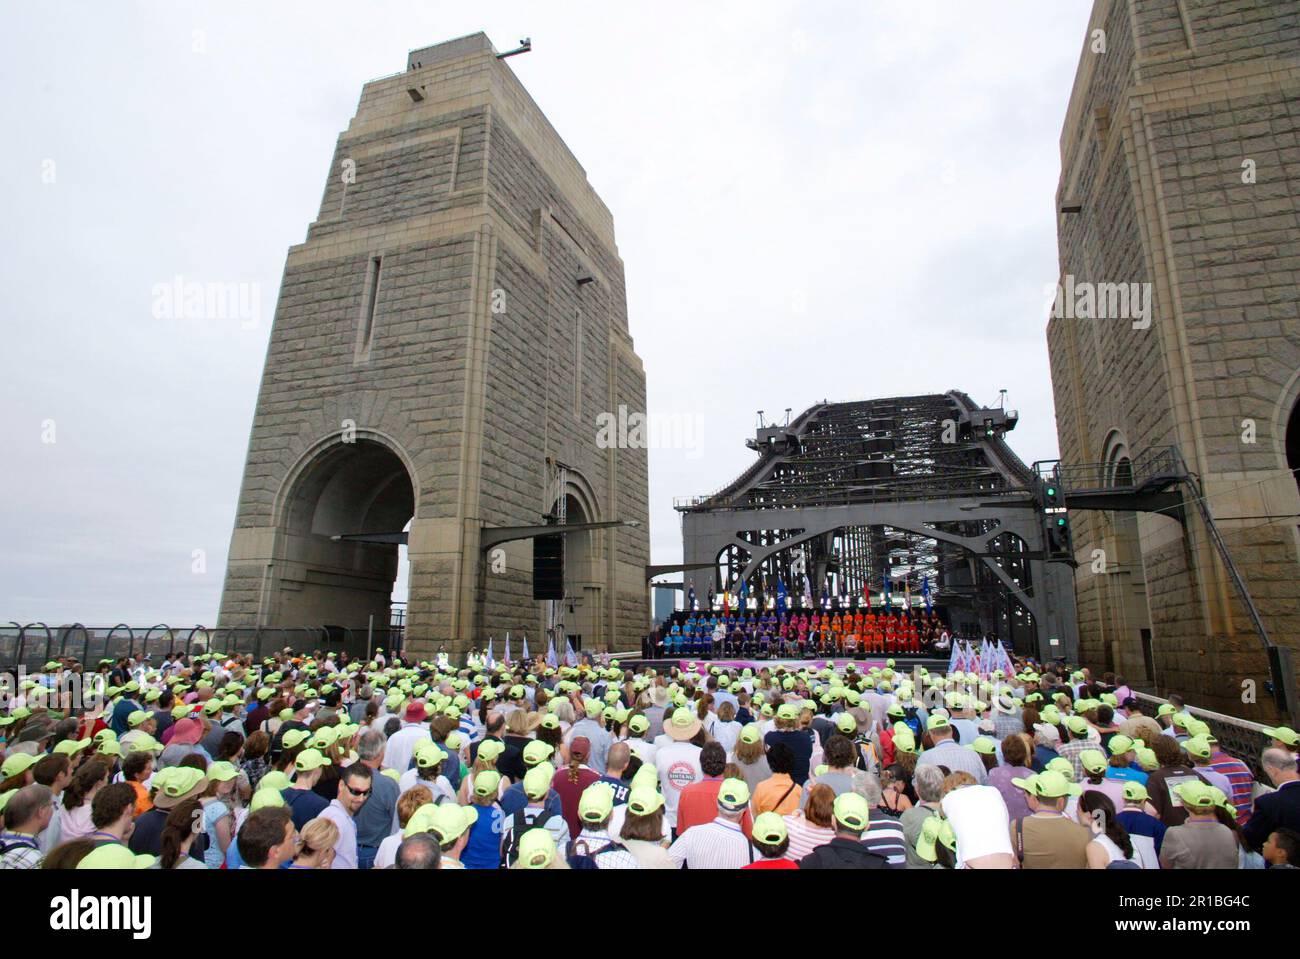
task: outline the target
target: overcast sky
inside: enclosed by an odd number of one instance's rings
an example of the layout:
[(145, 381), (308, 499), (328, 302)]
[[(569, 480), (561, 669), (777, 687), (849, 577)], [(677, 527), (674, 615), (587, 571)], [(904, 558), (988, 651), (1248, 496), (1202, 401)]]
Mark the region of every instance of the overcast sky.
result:
[[(1061, 127), (1092, 0), (652, 3), (587, 3), (77, 2), (39, 3), (0, 2), (0, 121), (8, 146), (0, 152), (0, 311), (0, 441), (0, 621), (214, 625), (248, 434), (285, 255), (317, 213), (330, 156), (367, 80), (403, 71), (407, 50), (484, 29), (500, 51), (530, 36), (534, 51), (508, 61), (577, 157), (613, 214), (626, 274), (631, 331), (647, 375), (650, 412), (703, 428), (695, 448), (650, 450), (652, 561), (679, 562), (682, 542), (672, 498), (715, 491), (747, 466), (756, 409), (781, 416), (816, 402), (962, 389), (990, 404), (1005, 387), (1022, 420), (1008, 440), (1026, 462), (1055, 457), (1057, 445), (1045, 340), (1044, 287), (1057, 277), (1054, 205)], [(259, 285), (261, 323), (155, 317), (153, 288), (173, 278)]]

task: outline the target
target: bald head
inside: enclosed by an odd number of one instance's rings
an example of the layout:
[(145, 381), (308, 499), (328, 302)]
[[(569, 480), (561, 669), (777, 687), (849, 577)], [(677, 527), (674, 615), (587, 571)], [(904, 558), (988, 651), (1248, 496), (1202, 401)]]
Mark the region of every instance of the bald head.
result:
[(626, 742), (619, 742), (612, 745), (608, 751), (606, 761), (606, 772), (609, 777), (620, 778), (622, 773), (627, 767), (630, 761), (630, 750)]

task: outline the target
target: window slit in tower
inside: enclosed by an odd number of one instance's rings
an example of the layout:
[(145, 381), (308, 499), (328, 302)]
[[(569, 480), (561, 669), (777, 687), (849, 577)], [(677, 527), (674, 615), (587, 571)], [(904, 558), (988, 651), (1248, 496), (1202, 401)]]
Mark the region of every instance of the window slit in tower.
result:
[(377, 301), (377, 292), (379, 287), (382, 257), (374, 257), (370, 263), (369, 292), (366, 307), (362, 341), (362, 351), (368, 351), (372, 342)]

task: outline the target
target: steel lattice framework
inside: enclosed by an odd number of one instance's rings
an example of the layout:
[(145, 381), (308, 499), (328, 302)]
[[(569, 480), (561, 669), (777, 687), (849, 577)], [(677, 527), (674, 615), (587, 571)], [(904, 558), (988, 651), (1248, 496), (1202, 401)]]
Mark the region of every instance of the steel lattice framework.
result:
[(826, 587), (840, 603), (861, 599), (866, 586), (876, 604), (886, 579), (898, 604), (910, 586), (913, 603), (919, 602), (921, 579), (928, 579), (936, 607), (960, 632), (998, 635), (1043, 656), (1071, 655), (1074, 635), (1073, 576), (1067, 565), (1044, 562), (1044, 535), (1034, 474), (1001, 438), (1018, 421), (1015, 411), (981, 408), (961, 391), (814, 405), (786, 426), (762, 426), (747, 445), (759, 454), (755, 463), (733, 482), (711, 495), (677, 502), (682, 516), (685, 564), (706, 563), (710, 567), (684, 573), (701, 602), (710, 592), (735, 594), (743, 580), (760, 604), (772, 599), (777, 582), (784, 583), (796, 602), (804, 593), (804, 576), (816, 596)]

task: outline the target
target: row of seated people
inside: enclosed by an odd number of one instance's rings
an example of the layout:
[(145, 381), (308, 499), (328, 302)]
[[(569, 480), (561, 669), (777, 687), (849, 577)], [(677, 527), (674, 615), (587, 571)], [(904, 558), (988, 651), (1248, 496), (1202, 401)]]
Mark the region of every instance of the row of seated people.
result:
[(675, 623), (655, 640), (655, 654), (671, 657), (680, 656), (704, 658), (800, 658), (826, 656), (886, 655), (930, 652), (947, 632), (934, 615), (913, 617), (868, 613), (818, 617), (766, 616), (687, 619), (684, 623)]

